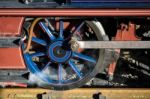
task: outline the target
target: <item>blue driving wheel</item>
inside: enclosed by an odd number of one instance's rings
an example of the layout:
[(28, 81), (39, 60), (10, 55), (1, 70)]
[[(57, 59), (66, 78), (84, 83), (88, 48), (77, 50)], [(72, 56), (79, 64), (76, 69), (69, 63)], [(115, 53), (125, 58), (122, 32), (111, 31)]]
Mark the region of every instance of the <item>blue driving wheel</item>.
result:
[[(105, 37), (105, 33), (103, 28), (100, 22), (93, 20), (95, 21), (87, 21), (83, 20), (77, 21), (76, 20), (72, 21), (66, 19), (54, 20), (46, 18), (37, 22), (35, 27), (34, 28), (34, 35), (32, 38), (31, 47), (29, 51), (24, 53), (23, 54), (25, 62), (30, 72), (37, 77), (37, 84), (40, 88), (41, 87), (58, 90), (65, 90), (74, 88), (82, 86), (84, 84), (92, 79), (96, 74), (100, 72), (103, 67), (104, 56), (105, 50), (103, 49), (79, 49), (75, 51), (71, 49), (71, 45), (70, 42), (71, 38), (76, 38), (77, 40), (84, 41), (109, 40)], [(26, 41), (22, 43), (23, 48), (23, 52), (26, 45)], [(65, 28), (66, 21), (69, 22), (69, 26)], [(57, 30), (56, 26), (56, 23), (59, 24), (59, 28)]]

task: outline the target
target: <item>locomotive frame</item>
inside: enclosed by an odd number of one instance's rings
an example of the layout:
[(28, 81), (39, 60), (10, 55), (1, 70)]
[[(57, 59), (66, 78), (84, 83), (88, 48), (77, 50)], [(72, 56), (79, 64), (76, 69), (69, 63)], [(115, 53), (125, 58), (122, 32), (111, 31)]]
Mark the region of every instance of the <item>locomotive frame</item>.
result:
[[(43, 8), (43, 6), (39, 9), (35, 9), (33, 5), (29, 3), (29, 5), (24, 5), (28, 7), (26, 9), (24, 6), (18, 7), (14, 7), (13, 5), (12, 9), (7, 9), (10, 7), (5, 5), (5, 9), (2, 5), (0, 11), (0, 13), (1, 18), (0, 19), (0, 36), (1, 42), (0, 46), (3, 48), (0, 48), (0, 57), (4, 60), (0, 62), (0, 68), (1, 70), (5, 69), (5, 71), (12, 69), (12, 71), (13, 71), (17, 69), (18, 70), (26, 69), (25, 63), (26, 64), (30, 62), (24, 62), (23, 58), (27, 57), (25, 58), (27, 59), (24, 61), (28, 61), (28, 57), (22, 55), (22, 53), (20, 43), (22, 41), (21, 34), (24, 20), (29, 17), (31, 18), (38, 17), (55, 17), (56, 20), (61, 20), (66, 17), (74, 18), (90, 18), (95, 17), (93, 18), (106, 17), (143, 17), (148, 19), (150, 16), (149, 2), (145, 1), (141, 2), (142, 1), (133, 1), (137, 3), (138, 6), (134, 6), (135, 8), (130, 7), (131, 5), (129, 1), (126, 1), (126, 6), (121, 7), (116, 9), (115, 6), (109, 6), (109, 8), (104, 4), (108, 4), (109, 3), (108, 2), (102, 3), (104, 2), (100, 2), (99, 4), (103, 3), (106, 7), (97, 5), (93, 7), (92, 8), (90, 4), (87, 8), (81, 6), (77, 6), (78, 3), (80, 5), (86, 3), (88, 4), (88, 2), (74, 2), (69, 6), (70, 1), (69, 3), (64, 2), (68, 5), (64, 5), (64, 3), (60, 3), (62, 4), (58, 8), (52, 7), (47, 7)], [(118, 49), (124, 48), (138, 48), (142, 49), (146, 48), (150, 49), (149, 41), (136, 41), (138, 40), (134, 34), (134, 29), (135, 24), (128, 24), (132, 26), (133, 26), (133, 30), (129, 31), (124, 31), (124, 26), (123, 29), (121, 27), (121, 31), (123, 32), (117, 32), (114, 40), (116, 40), (117, 41), (112, 41), (108, 42), (108, 41), (87, 42), (74, 40), (71, 44), (71, 46), (78, 45), (76, 49), (78, 49), (78, 47), (87, 48), (99, 48), (103, 49), (112, 48), (116, 50), (117, 56), (120, 52), (121, 51)], [(115, 59), (109, 63), (109, 69), (108, 74), (110, 77), (113, 75), (118, 57), (115, 57)], [(73, 85), (69, 86), (67, 85), (66, 87), (60, 86), (58, 87), (54, 85), (54, 89), (69, 89), (74, 87)], [(38, 70), (33, 70), (36, 69), (32, 67), (28, 67), (31, 72), (34, 73), (39, 73)], [(73, 70), (75, 71), (78, 76), (81, 76), (76, 68), (72, 66)], [(125, 4), (116, 0), (116, 5), (119, 4)], [(16, 76), (17, 74), (12, 73), (12, 75)], [(42, 77), (40, 78), (46, 77), (44, 76), (39, 75), (37, 75)], [(81, 83), (78, 83), (77, 86), (80, 86)], [(95, 5), (98, 1), (98, 0), (94, 2)], [(47, 4), (49, 3), (43, 3), (43, 5)], [(59, 75), (60, 78), (63, 75)], [(112, 3), (113, 2), (109, 2), (111, 5)], [(100, 45), (98, 46), (93, 46), (95, 45)], [(45, 31), (47, 30), (44, 27)], [(123, 33), (126, 32), (128, 33)], [(129, 35), (127, 34), (130, 33)], [(123, 36), (118, 36), (121, 35)], [(127, 46), (122, 46), (125, 45)]]

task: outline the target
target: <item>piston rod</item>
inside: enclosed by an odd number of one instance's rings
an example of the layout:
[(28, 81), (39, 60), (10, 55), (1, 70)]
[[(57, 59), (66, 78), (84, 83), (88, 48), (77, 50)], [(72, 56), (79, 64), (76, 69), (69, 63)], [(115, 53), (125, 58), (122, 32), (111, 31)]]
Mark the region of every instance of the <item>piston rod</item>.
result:
[(94, 49), (103, 49), (107, 48), (122, 49), (150, 49), (150, 41), (77, 41), (77, 42), (79, 46), (79, 48)]

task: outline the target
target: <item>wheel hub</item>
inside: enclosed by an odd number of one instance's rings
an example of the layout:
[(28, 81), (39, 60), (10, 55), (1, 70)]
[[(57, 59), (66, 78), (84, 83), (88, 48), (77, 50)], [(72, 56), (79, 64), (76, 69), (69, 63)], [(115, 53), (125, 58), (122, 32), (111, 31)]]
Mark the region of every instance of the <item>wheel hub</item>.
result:
[(49, 45), (51, 46), (49, 47), (48, 52), (49, 58), (55, 62), (60, 62), (58, 63), (66, 62), (71, 56), (72, 51), (71, 51), (67, 45), (62, 42), (64, 41), (57, 41), (55, 42)]

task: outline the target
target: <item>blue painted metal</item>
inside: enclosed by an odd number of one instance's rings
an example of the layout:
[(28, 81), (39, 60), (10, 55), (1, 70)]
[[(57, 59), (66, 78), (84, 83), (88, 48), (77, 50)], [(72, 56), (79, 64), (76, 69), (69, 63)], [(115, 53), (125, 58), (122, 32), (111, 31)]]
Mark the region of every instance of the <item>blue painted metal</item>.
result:
[(47, 44), (45, 41), (34, 37), (32, 37), (32, 41), (41, 45), (46, 46)]
[(69, 64), (78, 76), (80, 78), (82, 78), (82, 74), (81, 73), (74, 63), (70, 60), (69, 60), (68, 64)]
[[(62, 47), (63, 46), (63, 42), (61, 41), (56, 41), (58, 42), (54, 42), (54, 43), (50, 45), (49, 52), (49, 57), (55, 62), (59, 62), (60, 63), (65, 62), (70, 58), (72, 53), (71, 50), (64, 51), (67, 53), (62, 57), (60, 58), (61, 57), (57, 57), (53, 54), (55, 53), (53, 52), (56, 47), (58, 46)], [(55, 49), (58, 50), (60, 49)]]
[(63, 82), (62, 73), (63, 73), (62, 70), (63, 66), (62, 68), (62, 64), (59, 64), (59, 65), (58, 69), (59, 67), (58, 73), (58, 77), (59, 83), (62, 83)]
[(82, 53), (73, 52), (73, 55), (72, 53), (73, 57), (76, 57), (87, 61), (92, 62), (96, 64), (96, 60), (93, 58), (86, 55), (80, 54)]
[(27, 53), (25, 53), (24, 56), (25, 61), (27, 66), (28, 66), (28, 68), (31, 72), (39, 77), (44, 81), (47, 83), (51, 84), (58, 83), (56, 81), (52, 80), (47, 76), (49, 75), (46, 75), (43, 73), (42, 72), (38, 67), (32, 60), (29, 54)]
[[(83, 75), (83, 74), (72, 60), (74, 60), (74, 58), (78, 58), (83, 60), (86, 61), (91, 62), (96, 64), (96, 60), (93, 58), (89, 56), (85, 55), (82, 54), (77, 52), (73, 52), (70, 48), (70, 45), (65, 43), (69, 43), (70, 42), (66, 42), (64, 37), (63, 36), (64, 29), (63, 26), (63, 22), (61, 19), (60, 24), (59, 34), (58, 37), (55, 37), (49, 29), (45, 24), (46, 23), (41, 22), (39, 23), (43, 30), (46, 31), (49, 37), (50, 41), (46, 41), (46, 39), (43, 40), (38, 38), (33, 37), (32, 40), (34, 42), (38, 44), (43, 45), (43, 47), (48, 51), (46, 52), (36, 52), (31, 54), (27, 52), (23, 54), (25, 55), (24, 56), (25, 62), (28, 67), (28, 68), (32, 73), (36, 75), (44, 81), (49, 84), (54, 85), (58, 84), (60, 85), (69, 83), (73, 83), (73, 81), (71, 80), (65, 80), (63, 77), (63, 73), (64, 65), (68, 65), (75, 73), (79, 79), (79, 80), (83, 79), (85, 75)], [(53, 63), (58, 64), (58, 74), (57, 72), (58, 79), (53, 79), (48, 75), (44, 73), (44, 69), (45, 70)], [(45, 56), (49, 57), (48, 60), (48, 62), (43, 66), (42, 70), (38, 68), (39, 66), (34, 62), (32, 60), (33, 57), (39, 57), (41, 56)], [(83, 22), (77, 27), (76, 31), (79, 31), (82, 26), (83, 26), (84, 22)], [(63, 49), (64, 46), (68, 48), (69, 49)], [(23, 48), (24, 44), (22, 44), (22, 49), (25, 49)], [(58, 51), (62, 50), (61, 51), (61, 52)]]
[(79, 32), (81, 28), (84, 24), (86, 22), (82, 22), (76, 29), (74, 32), (75, 33)]
[(50, 66), (51, 62), (48, 62), (43, 68), (42, 70), (44, 71), (45, 70)]
[(150, 0), (70, 0), (66, 6), (66, 7), (81, 8), (150, 8)]
[(45, 56), (46, 54), (42, 52), (38, 52), (30, 54), (31, 59), (32, 58), (35, 57)]
[(54, 41), (56, 38), (55, 37), (50, 30), (45, 24), (46, 23), (40, 22), (39, 24), (42, 28), (48, 35), (50, 39), (50, 40)]
[(11, 2), (10, 4), (8, 0), (4, 1), (1, 2), (1, 0), (0, 1), (0, 8), (150, 8), (150, 0), (33, 0), (33, 4), (29, 5), (23, 5), (19, 3), (14, 0), (16, 2)]
[(112, 2), (150, 2), (149, 0), (72, 0), (69, 2), (73, 2), (71, 3), (76, 2), (80, 3), (81, 2), (86, 2), (84, 3), (88, 2), (92, 2), (90, 3), (94, 2), (98, 3), (99, 2), (109, 2), (107, 3)]

